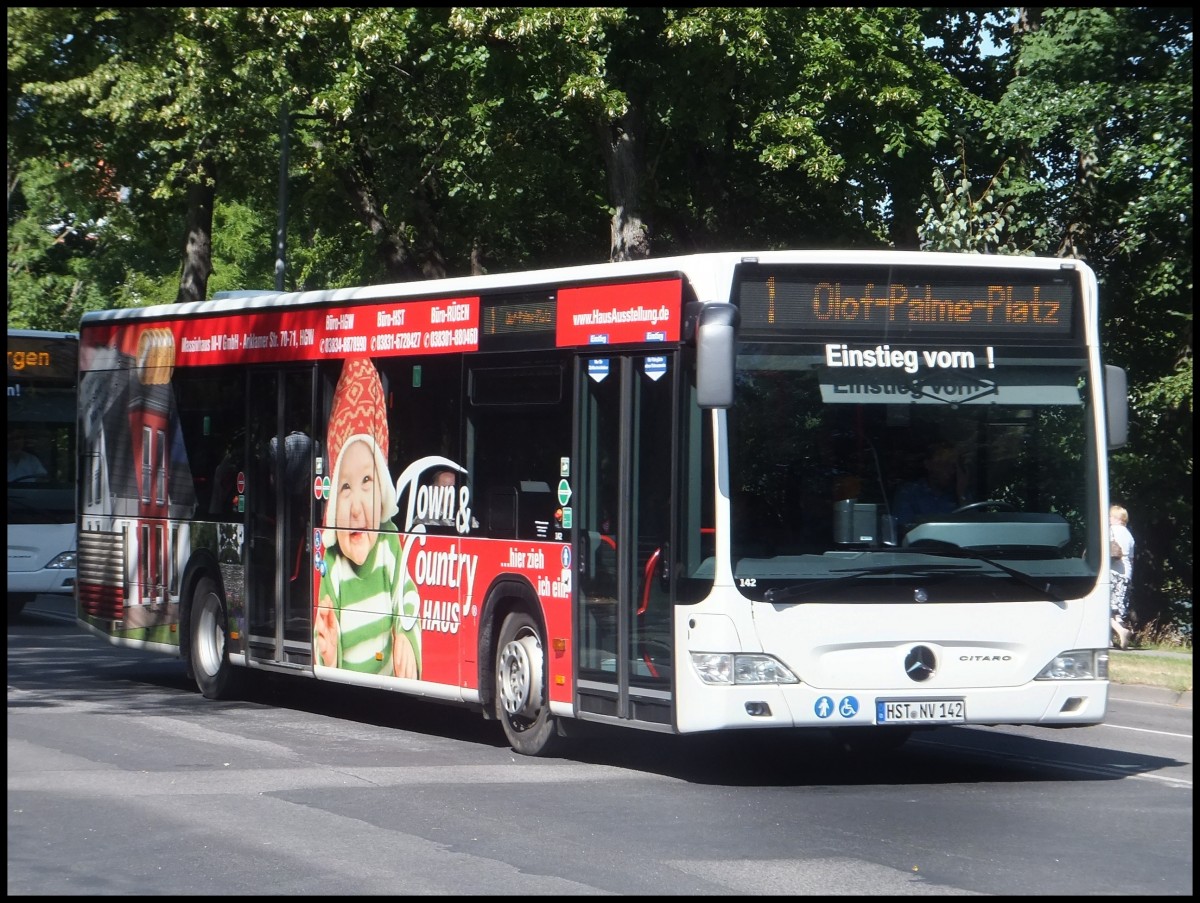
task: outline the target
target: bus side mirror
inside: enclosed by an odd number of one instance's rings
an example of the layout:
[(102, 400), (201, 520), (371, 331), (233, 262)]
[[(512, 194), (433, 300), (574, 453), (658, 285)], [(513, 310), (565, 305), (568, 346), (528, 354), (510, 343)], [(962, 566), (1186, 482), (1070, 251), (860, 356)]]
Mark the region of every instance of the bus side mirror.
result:
[(704, 306), (700, 311), (696, 332), (697, 364), (697, 401), (702, 408), (727, 408), (733, 403), (734, 375), (736, 364), (736, 332), (740, 314), (737, 307), (728, 303), (715, 303)]
[(1107, 438), (1108, 448), (1113, 449), (1122, 447), (1128, 442), (1128, 401), (1127, 378), (1125, 371), (1121, 368), (1113, 365), (1105, 365), (1105, 378), (1104, 382), (1107, 426)]

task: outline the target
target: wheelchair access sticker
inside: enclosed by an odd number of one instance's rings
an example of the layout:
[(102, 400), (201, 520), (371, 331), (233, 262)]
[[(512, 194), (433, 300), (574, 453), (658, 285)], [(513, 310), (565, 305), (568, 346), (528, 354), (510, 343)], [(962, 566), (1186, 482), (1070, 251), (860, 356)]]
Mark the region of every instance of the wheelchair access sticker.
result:
[(814, 711), (818, 718), (824, 719), (828, 718), (836, 712), (841, 718), (852, 718), (859, 712), (859, 703), (856, 697), (852, 696), (843, 697), (841, 701), (835, 707), (834, 700), (828, 696), (822, 696), (815, 702)]

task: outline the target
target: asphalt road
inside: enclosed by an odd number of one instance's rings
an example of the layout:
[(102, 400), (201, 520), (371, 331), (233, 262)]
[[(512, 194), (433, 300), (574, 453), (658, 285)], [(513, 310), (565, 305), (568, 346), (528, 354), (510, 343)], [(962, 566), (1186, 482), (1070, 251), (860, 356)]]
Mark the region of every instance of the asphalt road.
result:
[(71, 613), (38, 603), (8, 631), (8, 894), (15, 895), (471, 894), (574, 895), (1182, 895), (1193, 893), (1191, 700), (1159, 688), (1113, 685), (1105, 724), (1065, 730), (1032, 727), (946, 728), (919, 734), (902, 750), (883, 759), (848, 757), (819, 736), (729, 734), (679, 738), (628, 730), (603, 732), (559, 759), (530, 759), (512, 754), (497, 725), (468, 710), (293, 678), (264, 677), (244, 699), (214, 703), (195, 692), (178, 660), (110, 646), (76, 629)]

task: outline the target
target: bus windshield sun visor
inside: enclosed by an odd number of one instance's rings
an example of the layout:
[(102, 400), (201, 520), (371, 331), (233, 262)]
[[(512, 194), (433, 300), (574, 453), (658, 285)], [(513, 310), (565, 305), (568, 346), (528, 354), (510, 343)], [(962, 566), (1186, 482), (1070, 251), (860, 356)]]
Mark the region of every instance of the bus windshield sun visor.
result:
[(1077, 406), (1083, 404), (1075, 371), (1067, 373), (1058, 370), (1049, 372), (1033, 369), (1008, 373), (1001, 379), (985, 376), (967, 375), (947, 372), (933, 376), (910, 377), (904, 374), (884, 373), (841, 372), (823, 369), (820, 378), (821, 400), (827, 404), (874, 404), (899, 402), (921, 404), (1044, 406), (1056, 405)]

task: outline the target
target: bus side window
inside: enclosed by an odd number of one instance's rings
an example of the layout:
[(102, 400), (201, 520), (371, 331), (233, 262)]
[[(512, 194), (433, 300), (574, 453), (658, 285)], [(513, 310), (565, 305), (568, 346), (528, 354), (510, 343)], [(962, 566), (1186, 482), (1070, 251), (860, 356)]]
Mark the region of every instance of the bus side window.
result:
[(432, 358), (416, 364), (404, 359), (381, 359), (377, 363), (385, 386), (389, 435), (388, 466), (393, 480), (397, 479), (411, 463), (423, 457), (437, 455), (462, 463), (460, 429), (462, 367), (457, 355), (448, 355), (445, 360)]
[(495, 487), (488, 490), (486, 497), (486, 515), (483, 522), (485, 530), (489, 536), (497, 538), (516, 538), (517, 498), (516, 490), (511, 487)]
[(238, 436), (226, 443), (223, 454), (214, 471), (210, 485), (211, 491), (208, 510), (213, 515), (229, 514), (236, 510), (236, 476), (241, 467), (243, 436)]
[(552, 485), (557, 485), (561, 463), (569, 454), (571, 440), (567, 358), (560, 352), (552, 352), (516, 367), (509, 363), (509, 356), (487, 360), (471, 368), (468, 377), (468, 467), (476, 494), (483, 504), (485, 517), (480, 519), (483, 534), (499, 538), (554, 539), (562, 533), (555, 526)]

